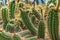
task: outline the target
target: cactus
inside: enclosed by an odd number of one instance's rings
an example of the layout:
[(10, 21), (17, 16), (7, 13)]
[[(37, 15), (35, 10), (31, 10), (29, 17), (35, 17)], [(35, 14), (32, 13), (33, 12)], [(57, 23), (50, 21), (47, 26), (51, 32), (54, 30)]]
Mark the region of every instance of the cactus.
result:
[(23, 3), (19, 3), (19, 7), (22, 8), (23, 8), (24, 4)]
[(32, 16), (31, 20), (34, 25), (36, 19), (35, 16)]
[(14, 20), (13, 19), (9, 21), (9, 23), (14, 24)]
[(10, 2), (9, 6), (10, 10), (10, 19), (11, 19), (15, 18), (14, 14), (15, 8), (15, 2)]
[(24, 23), (33, 35), (36, 35), (36, 31), (32, 25), (30, 21), (26, 12), (21, 10), (21, 13), (22, 19)]
[(36, 0), (36, 3), (39, 4), (39, 0)]
[(3, 8), (2, 11), (2, 19), (4, 24), (3, 25), (4, 30), (5, 29), (8, 22), (8, 9), (7, 8)]
[(14, 33), (14, 24), (12, 24), (8, 23), (6, 27), (6, 30), (12, 33), (13, 31)]
[(17, 27), (15, 29), (16, 32), (20, 32), (22, 29), (18, 24)]
[(58, 15), (56, 10), (52, 9), (51, 9), (48, 14), (48, 29), (50, 36), (52, 39), (53, 40), (58, 40)]
[(18, 33), (18, 35), (19, 33), (21, 37), (23, 37), (27, 35), (31, 36), (31, 32), (29, 30), (25, 30)]
[(2, 32), (0, 34), (0, 40), (11, 40), (11, 37), (6, 35)]
[(44, 33), (45, 28), (43, 20), (42, 22), (41, 20), (38, 26), (38, 38), (44, 38), (45, 34), (44, 35), (45, 31)]
[(38, 11), (34, 9), (32, 10), (33, 14), (37, 17), (36, 18), (40, 20), (40, 16), (39, 12), (36, 12)]
[(26, 40), (37, 40), (37, 38), (35, 37), (28, 37), (30, 38), (26, 38)]
[(19, 36), (15, 34), (13, 37), (13, 40), (21, 40)]

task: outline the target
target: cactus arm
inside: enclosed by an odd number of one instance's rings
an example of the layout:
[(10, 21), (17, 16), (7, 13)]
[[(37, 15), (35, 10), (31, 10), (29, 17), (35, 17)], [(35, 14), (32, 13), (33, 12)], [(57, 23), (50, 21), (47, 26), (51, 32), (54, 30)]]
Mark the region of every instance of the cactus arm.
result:
[(48, 29), (50, 36), (52, 39), (53, 40), (58, 40), (58, 15), (56, 10), (53, 9), (49, 11), (48, 16)]
[(43, 21), (40, 21), (38, 28), (38, 38), (44, 38), (44, 34), (45, 36), (44, 31), (45, 29)]
[(32, 11), (36, 18), (40, 20), (40, 15), (34, 8)]
[(14, 15), (15, 7), (15, 2), (11, 2), (9, 5), (10, 11), (10, 17), (11, 19), (15, 17)]
[(5, 29), (8, 22), (8, 9), (7, 8), (3, 8), (2, 11), (2, 19), (4, 24), (3, 25), (4, 30)]
[(36, 35), (36, 30), (35, 30), (30, 22), (30, 21), (26, 12), (25, 11), (21, 11), (21, 13), (22, 19), (25, 24), (29, 30), (30, 30), (33, 35)]

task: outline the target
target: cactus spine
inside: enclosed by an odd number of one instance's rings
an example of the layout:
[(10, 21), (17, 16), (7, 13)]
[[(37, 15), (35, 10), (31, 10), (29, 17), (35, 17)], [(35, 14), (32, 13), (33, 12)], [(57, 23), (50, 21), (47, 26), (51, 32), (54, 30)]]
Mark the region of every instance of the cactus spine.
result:
[(36, 31), (33, 27), (30, 21), (26, 12), (25, 11), (21, 11), (21, 13), (22, 19), (25, 24), (29, 30), (30, 30), (33, 35), (36, 35)]
[(15, 2), (11, 2), (9, 5), (10, 11), (10, 19), (11, 19), (15, 18), (14, 14), (15, 8)]
[(50, 35), (50, 36), (52, 39), (53, 40), (58, 40), (58, 15), (56, 10), (53, 9), (49, 11), (48, 16), (48, 28)]
[(38, 38), (44, 38), (45, 34), (44, 35), (45, 31), (44, 33), (45, 28), (44, 23), (43, 21), (40, 21), (38, 28)]
[(7, 8), (3, 8), (2, 11), (2, 19), (4, 24), (3, 25), (4, 30), (5, 29), (8, 22), (8, 9)]

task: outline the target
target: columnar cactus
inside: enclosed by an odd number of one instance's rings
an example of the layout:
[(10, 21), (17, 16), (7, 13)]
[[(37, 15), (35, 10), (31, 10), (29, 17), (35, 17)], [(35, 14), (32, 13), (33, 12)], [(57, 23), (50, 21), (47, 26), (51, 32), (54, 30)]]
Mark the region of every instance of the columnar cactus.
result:
[(3, 25), (4, 30), (5, 29), (8, 22), (8, 9), (7, 8), (3, 8), (2, 11), (2, 19), (4, 24)]
[(30, 30), (33, 35), (36, 35), (36, 31), (32, 25), (30, 21), (26, 12), (21, 10), (21, 13), (22, 19), (25, 24), (29, 30)]
[(45, 28), (44, 23), (43, 21), (40, 21), (38, 28), (38, 38), (44, 38), (45, 34), (45, 30), (44, 32)]
[(53, 40), (58, 40), (58, 15), (56, 10), (52, 9), (51, 9), (48, 14), (48, 29), (50, 36), (52, 39)]
[(11, 40), (11, 37), (7, 35), (6, 36), (4, 32), (1, 32), (0, 35), (0, 40)]
[(10, 2), (9, 6), (10, 10), (10, 19), (11, 19), (15, 18), (14, 14), (15, 8), (15, 2)]

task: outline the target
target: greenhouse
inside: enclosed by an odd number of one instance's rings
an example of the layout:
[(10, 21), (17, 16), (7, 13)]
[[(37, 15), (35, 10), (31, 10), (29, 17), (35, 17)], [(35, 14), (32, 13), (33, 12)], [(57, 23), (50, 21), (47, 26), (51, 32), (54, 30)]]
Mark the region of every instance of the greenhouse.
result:
[(60, 40), (60, 0), (0, 0), (0, 40)]

